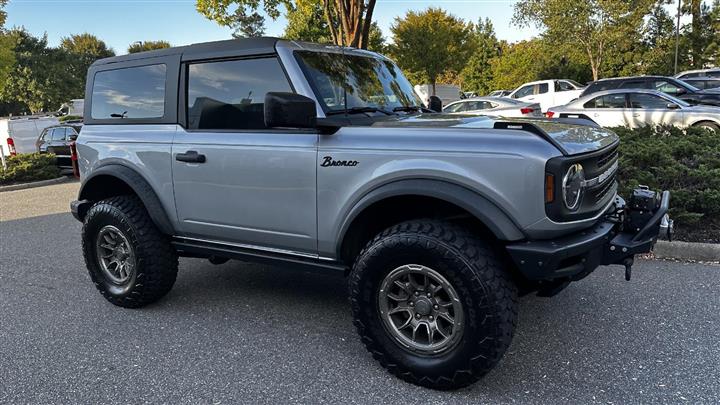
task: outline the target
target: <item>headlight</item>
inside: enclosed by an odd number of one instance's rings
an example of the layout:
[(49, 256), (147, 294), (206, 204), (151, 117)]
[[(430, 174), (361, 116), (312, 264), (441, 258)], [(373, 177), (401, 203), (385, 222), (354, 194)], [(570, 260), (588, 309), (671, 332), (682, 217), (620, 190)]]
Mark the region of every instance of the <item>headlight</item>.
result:
[(568, 170), (563, 179), (562, 186), (562, 190), (563, 200), (566, 207), (571, 210), (575, 210), (579, 207), (585, 182), (584, 170), (581, 164), (573, 164)]

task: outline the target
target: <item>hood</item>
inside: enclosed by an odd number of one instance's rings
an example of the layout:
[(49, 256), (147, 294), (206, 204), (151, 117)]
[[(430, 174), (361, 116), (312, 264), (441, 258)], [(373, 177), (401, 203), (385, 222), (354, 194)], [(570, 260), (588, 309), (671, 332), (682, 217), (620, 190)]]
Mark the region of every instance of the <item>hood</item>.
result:
[(720, 118), (720, 106), (716, 106), (700, 104), (695, 104), (697, 105), (692, 105), (687, 107), (683, 107), (683, 111), (696, 113), (711, 114), (717, 114), (718, 118)]
[(531, 132), (551, 143), (567, 156), (590, 152), (615, 144), (620, 139), (614, 132), (597, 126), (578, 124), (579, 120), (567, 119), (523, 118), (502, 118), (494, 116), (463, 115), (438, 113), (434, 114), (424, 114), (402, 117), (375, 122), (372, 126), (391, 127), (402, 127), (451, 128), (479, 128), (487, 129), (492, 128), (510, 130), (523, 130)]
[(709, 89), (702, 89), (698, 91), (697, 92), (697, 93), (707, 95), (715, 95), (720, 96), (720, 88), (711, 88)]

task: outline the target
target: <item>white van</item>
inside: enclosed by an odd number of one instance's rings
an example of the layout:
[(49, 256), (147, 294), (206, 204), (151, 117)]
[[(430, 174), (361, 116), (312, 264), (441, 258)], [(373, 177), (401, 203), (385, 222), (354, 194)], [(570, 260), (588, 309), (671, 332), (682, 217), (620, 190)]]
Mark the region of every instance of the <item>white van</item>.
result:
[(36, 151), (36, 142), (42, 130), (50, 126), (60, 124), (57, 117), (45, 115), (40, 116), (35, 115), (33, 116), (24, 116), (0, 118), (0, 146), (4, 155), (7, 156), (12, 154), (31, 153)]

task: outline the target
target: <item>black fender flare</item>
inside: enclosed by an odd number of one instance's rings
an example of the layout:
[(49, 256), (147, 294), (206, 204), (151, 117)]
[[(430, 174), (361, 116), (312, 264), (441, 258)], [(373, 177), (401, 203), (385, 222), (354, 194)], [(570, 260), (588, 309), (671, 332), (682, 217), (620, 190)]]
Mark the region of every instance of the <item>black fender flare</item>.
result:
[[(92, 174), (83, 181), (79, 193), (79, 201), (95, 201), (94, 194), (96, 189), (103, 184), (98, 180), (92, 181), (100, 176), (110, 176), (118, 179), (128, 185), (141, 200), (149, 215), (152, 220), (162, 233), (169, 235), (175, 235), (174, 229), (160, 200), (155, 192), (145, 178), (134, 170), (126, 166), (118, 164), (109, 164), (93, 170)], [(79, 210), (80, 219), (82, 220), (87, 210)], [(88, 209), (90, 204), (86, 204)]]
[(527, 238), (521, 230), (503, 210), (483, 195), (459, 185), (440, 180), (426, 179), (406, 179), (384, 184), (368, 192), (356, 202), (345, 216), (345, 220), (340, 229), (336, 243), (336, 251), (340, 256), (343, 242), (352, 223), (364, 210), (374, 204), (387, 198), (408, 195), (416, 195), (436, 198), (453, 204), (465, 210), (477, 218), (494, 234), (497, 239), (505, 241), (517, 241)]

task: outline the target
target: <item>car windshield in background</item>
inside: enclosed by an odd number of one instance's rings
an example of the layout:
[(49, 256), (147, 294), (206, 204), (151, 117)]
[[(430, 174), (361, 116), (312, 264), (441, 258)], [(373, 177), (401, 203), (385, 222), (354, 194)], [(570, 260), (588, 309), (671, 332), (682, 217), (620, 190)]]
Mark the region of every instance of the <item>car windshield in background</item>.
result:
[(682, 86), (686, 88), (686, 90), (690, 90), (694, 92), (699, 91), (700, 89), (680, 79), (676, 79)]
[(385, 59), (354, 55), (334, 53), (306, 51), (296, 52), (299, 63), (326, 113), (350, 111), (371, 112), (375, 109), (386, 112), (411, 110), (422, 106), (410, 83), (395, 64)]

